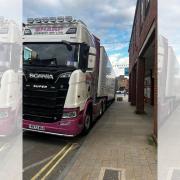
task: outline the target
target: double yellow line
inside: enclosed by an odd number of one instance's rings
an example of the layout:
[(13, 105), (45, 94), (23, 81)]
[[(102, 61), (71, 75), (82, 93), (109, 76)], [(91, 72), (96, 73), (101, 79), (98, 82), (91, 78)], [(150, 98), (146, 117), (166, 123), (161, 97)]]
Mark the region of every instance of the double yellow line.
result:
[(68, 144), (55, 155), (41, 170), (35, 175), (30, 179), (33, 180), (40, 180), (38, 179), (44, 180), (49, 176), (56, 167), (63, 159), (69, 152), (75, 148), (76, 145), (77, 147), (77, 144), (75, 143), (73, 144)]

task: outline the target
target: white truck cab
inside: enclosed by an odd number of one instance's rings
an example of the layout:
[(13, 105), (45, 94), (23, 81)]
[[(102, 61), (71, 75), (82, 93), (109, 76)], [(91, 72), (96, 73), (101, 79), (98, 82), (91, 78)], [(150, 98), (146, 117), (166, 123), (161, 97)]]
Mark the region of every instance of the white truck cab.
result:
[(24, 73), (23, 82), (23, 127), (27, 130), (69, 136), (74, 136), (84, 131), (89, 131), (92, 120), (101, 113), (97, 104), (106, 101), (97, 97), (98, 80), (99, 70), (100, 46), (100, 40), (91, 33), (83, 22), (79, 20), (75, 20), (70, 16), (64, 16), (66, 17), (34, 18), (29, 18), (24, 26), (23, 45), (23, 69)]

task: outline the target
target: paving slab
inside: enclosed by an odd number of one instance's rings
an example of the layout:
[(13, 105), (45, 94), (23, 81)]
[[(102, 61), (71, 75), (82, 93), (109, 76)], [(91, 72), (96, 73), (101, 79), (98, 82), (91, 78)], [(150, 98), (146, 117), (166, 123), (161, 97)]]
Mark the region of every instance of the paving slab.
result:
[[(157, 156), (156, 147), (148, 144), (148, 137), (152, 132), (152, 120), (150, 116), (142, 115), (138, 115), (134, 113), (135, 109), (133, 106), (130, 106), (126, 99), (121, 102), (114, 102), (101, 118), (95, 125), (79, 150), (74, 161), (69, 168), (69, 170), (64, 174), (63, 180), (99, 180), (99, 176), (102, 168), (116, 168), (125, 170), (125, 180), (156, 180)], [(60, 180), (63, 176), (59, 176)]]

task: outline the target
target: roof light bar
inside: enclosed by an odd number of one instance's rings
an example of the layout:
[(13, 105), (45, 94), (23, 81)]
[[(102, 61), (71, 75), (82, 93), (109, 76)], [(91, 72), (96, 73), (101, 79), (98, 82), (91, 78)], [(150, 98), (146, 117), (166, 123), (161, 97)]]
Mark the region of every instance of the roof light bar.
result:
[(74, 21), (72, 16), (58, 16), (60, 17), (55, 18), (57, 17), (49, 17), (35, 18), (27, 18), (27, 23), (30, 24), (36, 23), (34, 24), (39, 23), (37, 24), (44, 23), (50, 23), (48, 22), (55, 23), (60, 23), (65, 21), (66, 22), (75, 22), (75, 19)]

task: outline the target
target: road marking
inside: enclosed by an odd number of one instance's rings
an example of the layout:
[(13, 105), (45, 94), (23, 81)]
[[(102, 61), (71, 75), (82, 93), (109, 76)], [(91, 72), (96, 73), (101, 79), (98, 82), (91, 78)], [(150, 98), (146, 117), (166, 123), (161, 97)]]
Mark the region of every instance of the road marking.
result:
[(63, 159), (75, 146), (77, 144), (72, 144), (65, 152), (56, 162), (49, 170), (41, 179), (44, 180), (47, 178), (56, 167)]
[[(69, 153), (71, 149), (72, 150), (75, 145), (75, 143), (73, 144), (68, 144), (55, 155), (42, 169), (35, 175), (30, 179), (32, 180), (36, 180), (40, 178), (45, 171), (48, 171), (47, 174), (48, 172), (48, 176), (51, 172), (57, 165), (68, 153), (68, 151)], [(48, 168), (50, 168), (49, 172), (48, 170)], [(49, 167), (53, 166), (52, 167), (52, 168)], [(52, 164), (55, 163), (54, 165)]]
[(71, 144), (67, 144), (64, 148), (63, 146), (63, 149), (62, 149), (48, 162), (36, 175), (31, 178), (31, 180), (35, 180), (38, 179), (39, 176), (52, 164), (55, 159), (63, 153), (63, 151), (65, 151), (70, 145)]
[(28, 166), (23, 169), (23, 173), (28, 170), (42, 164), (46, 162), (55, 156), (53, 155), (51, 156), (46, 158), (38, 162), (32, 164)]

